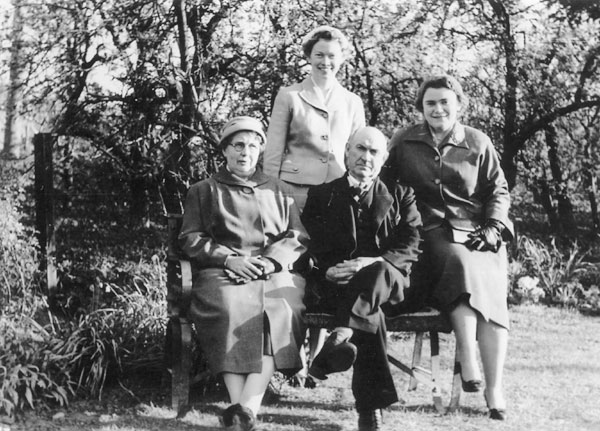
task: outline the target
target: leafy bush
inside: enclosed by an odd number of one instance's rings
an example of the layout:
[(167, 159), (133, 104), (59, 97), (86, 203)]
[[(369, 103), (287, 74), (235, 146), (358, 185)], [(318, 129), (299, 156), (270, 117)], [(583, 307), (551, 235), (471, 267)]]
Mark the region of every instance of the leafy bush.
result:
[(26, 199), (23, 187), (12, 183), (7, 177), (19, 175), (14, 170), (9, 173), (3, 170), (0, 176), (3, 184), (0, 190), (0, 234), (0, 266), (2, 270), (0, 276), (0, 304), (5, 304), (9, 302), (15, 297), (20, 297), (26, 292), (33, 290), (36, 286), (38, 271), (38, 248), (33, 229), (26, 227), (21, 220), (25, 215), (20, 211), (20, 204)]
[(583, 298), (579, 307), (580, 311), (586, 314), (595, 315), (600, 315), (600, 288), (596, 285), (595, 285), (588, 289), (583, 292)]
[(598, 307), (598, 302), (594, 293), (598, 290), (597, 285), (588, 283), (592, 280), (597, 280), (600, 273), (598, 265), (586, 261), (586, 255), (575, 242), (567, 250), (561, 251), (553, 240), (546, 244), (539, 240), (534, 240), (524, 235), (519, 238), (518, 252), (511, 263), (511, 286), (510, 299), (514, 302), (536, 302), (542, 299), (547, 303), (575, 307), (580, 307), (587, 303), (589, 307)]
[(44, 327), (28, 316), (28, 312), (36, 312), (44, 308), (43, 302), (38, 298), (32, 298), (26, 299), (22, 297), (17, 307), (16, 300), (5, 315), (0, 316), (0, 344), (3, 348), (0, 354), (0, 412), (4, 411), (9, 416), (25, 407), (34, 408), (36, 400), (53, 403), (63, 406), (67, 404), (69, 396), (74, 393), (74, 385), (65, 366), (68, 360), (65, 356), (57, 355), (54, 351), (55, 346), (60, 342), (55, 335), (48, 331)]
[[(61, 276), (59, 298), (51, 298), (51, 309), (39, 288), (38, 251), (34, 231), (22, 222), (28, 218), (23, 210), (27, 201), (25, 189), (28, 180), (21, 171), (3, 162), (0, 166), (1, 187), (0, 193), (0, 253), (0, 347), (0, 413), (12, 415), (25, 408), (38, 408), (50, 404), (65, 405), (76, 392), (100, 396), (105, 382), (138, 372), (151, 375), (162, 371), (164, 329), (166, 318), (166, 300), (163, 286), (164, 270), (157, 245), (162, 244), (162, 237), (149, 229), (130, 229), (110, 223), (103, 224), (63, 218), (57, 231), (59, 240), (59, 272)], [(72, 309), (70, 313), (64, 313), (65, 309)]]
[(542, 288), (538, 287), (539, 279), (536, 277), (523, 276), (518, 279), (515, 289), (514, 288), (512, 293), (513, 297), (517, 303), (538, 303), (540, 299), (545, 297), (545, 292)]
[(102, 289), (104, 294), (112, 297), (112, 306), (104, 307), (80, 316), (57, 350), (58, 355), (70, 357), (69, 366), (78, 388), (86, 391), (89, 395), (100, 396), (107, 380), (119, 379), (132, 373), (141, 372), (148, 374), (161, 373), (163, 361), (163, 341), (166, 319), (166, 298), (161, 283), (163, 270), (157, 257), (154, 258), (156, 280), (143, 280), (140, 275), (133, 287), (133, 292), (125, 292), (119, 286), (103, 282)]
[(136, 271), (132, 284), (124, 288), (108, 283), (99, 283), (104, 298), (102, 303), (111, 305), (81, 315), (74, 321), (59, 321), (49, 311), (43, 297), (27, 292), (18, 299), (14, 298), (0, 318), (0, 343), (3, 347), (0, 357), (0, 410), (10, 415), (24, 408), (35, 408), (36, 402), (66, 405), (70, 396), (78, 392), (82, 395), (101, 396), (105, 383), (138, 373), (153, 377), (162, 372), (164, 336), (166, 317), (166, 298), (162, 287), (163, 265), (156, 256), (152, 263), (153, 273), (146, 276), (142, 275), (148, 268), (141, 263)]
[(0, 191), (0, 264), (1, 270), (0, 278), (0, 347), (0, 411), (10, 415), (16, 411), (26, 407), (34, 408), (36, 399), (66, 405), (69, 395), (73, 393), (73, 386), (64, 367), (65, 358), (54, 354), (53, 349), (58, 340), (52, 328), (54, 319), (48, 314), (46, 302), (39, 292), (38, 249), (33, 229), (24, 225), (22, 221), (26, 216), (21, 209), (26, 200), (25, 187), (27, 179), (17, 164), (3, 163), (0, 167), (1, 186)]

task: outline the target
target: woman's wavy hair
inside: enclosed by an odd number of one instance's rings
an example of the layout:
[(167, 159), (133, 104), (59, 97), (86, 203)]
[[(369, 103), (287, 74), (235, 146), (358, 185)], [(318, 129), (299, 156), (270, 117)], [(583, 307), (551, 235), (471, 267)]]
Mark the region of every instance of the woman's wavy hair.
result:
[(326, 26), (321, 26), (314, 29), (303, 38), (302, 45), (302, 49), (305, 56), (309, 58), (312, 52), (314, 45), (320, 40), (332, 41), (333, 40), (338, 42), (341, 47), (345, 58), (350, 50), (350, 43), (344, 34), (336, 28), (325, 25)]
[(439, 75), (426, 78), (419, 88), (417, 94), (415, 101), (415, 106), (419, 112), (423, 113), (423, 100), (426, 90), (430, 88), (446, 88), (453, 91), (456, 95), (459, 102), (464, 109), (467, 103), (467, 99), (460, 84), (457, 79), (449, 75)]

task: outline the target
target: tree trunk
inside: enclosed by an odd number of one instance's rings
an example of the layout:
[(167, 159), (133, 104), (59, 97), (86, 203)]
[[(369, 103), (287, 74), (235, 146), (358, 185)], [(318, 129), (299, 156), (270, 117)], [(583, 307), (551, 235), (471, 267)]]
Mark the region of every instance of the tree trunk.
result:
[(559, 225), (556, 210), (552, 201), (552, 196), (548, 182), (546, 178), (542, 178), (537, 180), (537, 187), (533, 187), (533, 192), (535, 201), (541, 204), (545, 211), (547, 215), (550, 226), (552, 230), (556, 231), (559, 229)]
[(13, 26), (11, 36), (11, 56), (9, 70), (9, 82), (7, 91), (6, 110), (4, 137), (3, 153), (12, 157), (19, 157), (20, 153), (20, 149), (16, 141), (14, 128), (17, 108), (17, 95), (20, 85), (20, 72), (22, 63), (21, 56), (21, 49), (23, 29), (23, 22), (21, 14), (21, 4), (20, 0), (13, 0), (14, 15), (13, 16)]
[(515, 43), (512, 33), (510, 17), (503, 2), (499, 0), (488, 0), (495, 14), (497, 21), (501, 28), (498, 32), (505, 57), (505, 67), (506, 73), (505, 77), (506, 89), (504, 97), (504, 110), (505, 118), (503, 136), (503, 152), (501, 162), (510, 190), (516, 185), (517, 170), (516, 159), (519, 149), (519, 144), (516, 139), (517, 131), (517, 96), (518, 78), (517, 59)]
[(600, 234), (600, 218), (598, 212), (598, 207), (596, 198), (597, 188), (597, 181), (595, 176), (591, 176), (590, 187), (589, 186), (588, 196), (590, 204), (591, 209), (592, 219), (593, 232), (596, 236)]
[(558, 151), (559, 144), (556, 130), (553, 125), (549, 125), (545, 130), (546, 143), (548, 147), (548, 152), (550, 168), (552, 175), (556, 195), (559, 227), (559, 232), (563, 234), (575, 234), (577, 229), (573, 210), (573, 206), (570, 200), (568, 188), (565, 180), (559, 158)]
[(367, 110), (369, 113), (369, 125), (374, 126), (378, 124), (378, 120), (381, 110), (375, 99), (375, 94), (373, 86), (373, 79), (372, 74), (369, 68), (369, 64), (364, 52), (356, 41), (354, 43), (355, 52), (359, 62), (364, 66), (364, 74), (367, 91)]
[[(145, 179), (136, 169), (133, 169), (130, 175), (129, 185), (130, 187), (130, 200), (131, 204), (130, 211), (130, 216), (132, 224), (140, 224), (147, 227), (149, 226), (150, 219), (149, 210), (149, 201), (147, 181)], [(143, 156), (140, 149), (137, 145), (134, 145), (131, 154), (132, 166), (137, 166), (142, 162)]]
[(177, 19), (178, 37), (178, 45), (180, 53), (181, 84), (182, 94), (182, 113), (180, 122), (182, 125), (180, 129), (179, 139), (174, 139), (170, 146), (164, 181), (164, 188), (165, 192), (164, 201), (165, 209), (168, 214), (179, 213), (183, 212), (182, 204), (185, 197), (187, 182), (190, 176), (190, 151), (187, 143), (195, 134), (197, 97), (190, 73), (190, 64), (188, 56), (190, 49), (190, 42), (186, 34), (188, 26), (187, 21), (185, 0), (173, 0), (174, 8)]

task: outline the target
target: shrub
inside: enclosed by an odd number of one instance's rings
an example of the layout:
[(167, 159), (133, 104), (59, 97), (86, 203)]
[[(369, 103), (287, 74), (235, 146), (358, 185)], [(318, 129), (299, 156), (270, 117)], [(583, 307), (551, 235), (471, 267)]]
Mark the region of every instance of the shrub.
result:
[[(34, 408), (38, 402), (42, 405), (48, 403), (66, 405), (70, 397), (76, 393), (101, 397), (105, 383), (138, 373), (151, 377), (163, 371), (163, 340), (166, 318), (166, 298), (162, 286), (163, 266), (156, 256), (152, 263), (153, 273), (143, 275), (149, 268), (140, 262), (130, 286), (120, 287), (115, 284), (101, 282), (100, 287), (104, 297), (102, 302), (107, 305), (97, 310), (82, 314), (75, 320), (58, 322), (56, 317), (50, 314), (43, 297), (30, 292), (13, 299), (0, 317), (0, 343), (3, 347), (0, 357), (0, 409), (10, 415), (25, 408)], [(46, 315), (44, 326), (39, 322)]]
[(0, 274), (0, 304), (5, 304), (11, 301), (13, 297), (19, 297), (27, 292), (35, 290), (38, 273), (38, 248), (33, 229), (26, 227), (21, 221), (24, 215), (20, 211), (20, 203), (25, 199), (23, 189), (19, 187), (13, 188), (4, 184), (0, 190), (0, 232), (0, 266), (2, 270)]
[(599, 270), (597, 265), (586, 261), (586, 255), (575, 242), (566, 250), (561, 252), (553, 239), (548, 245), (539, 240), (533, 240), (524, 235), (519, 238), (518, 252), (511, 263), (512, 275), (510, 298), (515, 302), (536, 302), (543, 298), (546, 303), (565, 306), (578, 307), (586, 303), (593, 306), (595, 300), (594, 289), (595, 285), (588, 284), (588, 280), (594, 280), (598, 279)]
[(540, 299), (545, 297), (545, 292), (542, 288), (538, 287), (539, 279), (536, 277), (523, 276), (518, 279), (517, 284), (513, 291), (514, 298), (515, 298), (517, 303), (536, 303), (540, 301)]
[(47, 329), (31, 317), (43, 313), (47, 308), (42, 298), (25, 292), (18, 301), (14, 299), (4, 307), (4, 311), (0, 318), (0, 344), (3, 348), (0, 352), (0, 410), (9, 415), (26, 407), (34, 408), (37, 400), (65, 406), (68, 402), (68, 397), (73, 394), (74, 385), (70, 379), (67, 367), (68, 357), (55, 354), (55, 347), (60, 341), (55, 334)]
[(128, 291), (113, 283), (100, 282), (100, 289), (105, 297), (106, 306), (79, 316), (57, 350), (60, 356), (69, 357), (69, 367), (79, 390), (83, 390), (89, 395), (101, 397), (106, 382), (120, 379), (133, 373), (155, 374), (162, 371), (164, 352), (163, 348), (166, 317), (166, 296), (162, 286), (163, 270), (158, 257), (153, 258), (155, 273), (153, 279), (144, 278), (139, 271)]
[[(25, 189), (26, 179), (18, 168), (12, 165), (2, 164), (0, 168), (1, 185), (0, 190), (0, 264), (2, 270), (0, 274), (0, 356), (0, 411), (10, 415), (17, 411), (26, 407), (34, 408), (37, 399), (65, 406), (69, 396), (73, 391), (73, 386), (64, 367), (66, 358), (55, 355), (53, 348), (58, 341), (52, 327), (54, 318), (48, 314), (47, 304), (39, 292), (38, 249), (34, 231), (23, 224), (24, 214), (21, 209), (26, 199)], [(42, 325), (39, 321), (46, 321)]]
[(594, 285), (588, 289), (583, 291), (583, 298), (580, 304), (579, 308), (583, 313), (593, 315), (600, 315), (600, 288), (596, 285)]

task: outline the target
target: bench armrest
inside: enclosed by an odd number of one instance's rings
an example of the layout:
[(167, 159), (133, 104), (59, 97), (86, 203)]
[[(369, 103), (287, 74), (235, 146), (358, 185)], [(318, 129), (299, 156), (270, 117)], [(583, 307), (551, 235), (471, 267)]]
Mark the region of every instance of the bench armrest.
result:
[(185, 317), (191, 301), (192, 285), (192, 269), (190, 261), (181, 259), (169, 261), (167, 267), (167, 291), (168, 313), (170, 317)]

